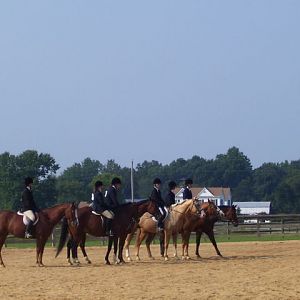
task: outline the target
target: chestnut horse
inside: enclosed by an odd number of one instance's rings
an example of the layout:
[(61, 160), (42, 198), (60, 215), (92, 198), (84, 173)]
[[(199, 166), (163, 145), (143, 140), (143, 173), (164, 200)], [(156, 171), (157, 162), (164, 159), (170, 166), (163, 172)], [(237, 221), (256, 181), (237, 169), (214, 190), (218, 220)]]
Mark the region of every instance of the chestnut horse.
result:
[[(112, 223), (112, 230), (114, 233), (114, 237), (109, 237), (108, 247), (105, 259), (106, 264), (110, 264), (109, 257), (113, 242), (115, 243), (119, 240), (118, 256), (119, 262), (124, 263), (123, 255), (122, 254), (125, 240), (128, 232), (131, 232), (133, 224), (146, 212), (159, 217), (160, 213), (156, 202), (150, 200), (147, 200), (136, 203), (128, 203), (120, 206), (114, 210), (115, 216)], [(93, 214), (90, 207), (84, 207), (78, 210), (78, 216), (79, 224), (77, 228), (69, 228), (69, 230), (73, 239), (73, 246), (77, 248), (79, 243), (84, 240), (86, 233), (87, 233), (93, 236), (100, 237), (105, 236), (105, 229), (102, 223), (101, 217)], [(62, 226), (61, 236), (56, 255), (57, 257), (65, 245), (68, 234), (68, 230), (67, 226)]]
[[(173, 236), (173, 241), (175, 240), (178, 232), (182, 232), (187, 220), (192, 219), (206, 218), (205, 214), (201, 216), (201, 211), (205, 212), (206, 215), (209, 209), (210, 213), (216, 212), (214, 206), (210, 202), (201, 204), (196, 200), (187, 200), (179, 204), (172, 206), (169, 215), (164, 223), (164, 228), (163, 237), (164, 241), (160, 244), (165, 248), (162, 254), (165, 258), (165, 260), (168, 260), (168, 254), (167, 254), (169, 242), (171, 235)], [(131, 260), (130, 256), (129, 249), (130, 242), (133, 236), (134, 232), (138, 227), (136, 239), (136, 259), (139, 260), (139, 252), (140, 246), (145, 237), (147, 236), (146, 242), (147, 250), (149, 258), (153, 259), (150, 248), (150, 244), (155, 236), (157, 232), (157, 222), (154, 221), (151, 215), (146, 213), (142, 217), (131, 233), (127, 235), (125, 246), (127, 260)], [(213, 212), (210, 210), (213, 209)]]
[(219, 208), (223, 213), (223, 217), (220, 213), (217, 217), (211, 217), (207, 219), (207, 221), (203, 224), (199, 224), (195, 231), (196, 231), (196, 256), (200, 258), (199, 250), (201, 237), (203, 232), (208, 236), (216, 251), (217, 255), (222, 256), (217, 246), (214, 235), (214, 231), (213, 231), (215, 223), (220, 220), (222, 221), (231, 222), (235, 227), (238, 226), (238, 221), (236, 209), (236, 206), (232, 205), (233, 206), (219, 206)]
[[(39, 219), (38, 223), (34, 226), (32, 232), (33, 236), (36, 240), (36, 264), (39, 266), (44, 266), (42, 261), (44, 249), (46, 243), (53, 230), (55, 225), (65, 216), (69, 221), (69, 227), (74, 226), (76, 222), (76, 208), (74, 203), (66, 203), (58, 205), (45, 209), (41, 210), (38, 214)], [(25, 234), (25, 226), (23, 223), (23, 217), (12, 211), (0, 211), (0, 266), (5, 267), (4, 263), (2, 259), (1, 252), (3, 245), (4, 244), (8, 234), (11, 234), (18, 238), (24, 238)]]

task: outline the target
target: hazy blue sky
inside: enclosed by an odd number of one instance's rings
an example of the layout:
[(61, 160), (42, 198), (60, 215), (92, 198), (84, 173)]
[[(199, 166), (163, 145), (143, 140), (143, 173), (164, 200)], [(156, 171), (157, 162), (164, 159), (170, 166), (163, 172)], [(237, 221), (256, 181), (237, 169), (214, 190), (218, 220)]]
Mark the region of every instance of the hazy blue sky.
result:
[(166, 163), (180, 157), (188, 158), (195, 154), (211, 159), (218, 153), (223, 153), (234, 144), (250, 158), (255, 167), (264, 162), (300, 159), (300, 0), (202, 1), (139, 1), (73, 1), (0, 1), (0, 153), (7, 151), (17, 154), (27, 149), (34, 149), (52, 154), (63, 168), (89, 157), (103, 161), (112, 158), (123, 165), (129, 165), (132, 158), (137, 162), (154, 159)]

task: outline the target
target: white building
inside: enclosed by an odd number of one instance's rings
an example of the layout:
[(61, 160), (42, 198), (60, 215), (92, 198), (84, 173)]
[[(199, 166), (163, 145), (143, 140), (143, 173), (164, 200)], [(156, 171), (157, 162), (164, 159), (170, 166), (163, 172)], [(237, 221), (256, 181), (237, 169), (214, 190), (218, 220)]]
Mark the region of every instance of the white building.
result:
[[(231, 196), (231, 192), (230, 188), (220, 187), (192, 187), (191, 189), (193, 197), (194, 199), (194, 197), (200, 200), (200, 201), (207, 202), (208, 200), (212, 201), (217, 205), (231, 205), (232, 201)], [(175, 197), (176, 203), (180, 203), (183, 199), (183, 192), (184, 188), (176, 188), (175, 193)]]
[(237, 205), (237, 209), (239, 210), (239, 214), (251, 215), (262, 214), (270, 214), (270, 212), (271, 202), (235, 202), (232, 204)]

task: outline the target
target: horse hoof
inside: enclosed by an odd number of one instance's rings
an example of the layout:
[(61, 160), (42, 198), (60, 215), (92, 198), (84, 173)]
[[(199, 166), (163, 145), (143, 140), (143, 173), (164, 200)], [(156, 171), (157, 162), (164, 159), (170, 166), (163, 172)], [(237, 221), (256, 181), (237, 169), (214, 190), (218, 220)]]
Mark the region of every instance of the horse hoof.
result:
[(92, 263), (91, 260), (87, 257), (86, 256), (85, 260), (87, 264), (91, 264)]
[(130, 262), (132, 261), (131, 257), (127, 257), (127, 261)]
[(106, 261), (105, 263), (106, 265), (110, 265), (112, 264), (108, 261)]
[(201, 259), (201, 256), (197, 254), (196, 257), (197, 259)]
[(186, 259), (185, 256), (181, 256), (183, 257), (180, 259), (185, 260)]
[(152, 256), (150, 256), (149, 258), (150, 260), (154, 260), (156, 259)]
[(5, 266), (2, 262), (0, 265), (0, 267), (5, 268)]
[(188, 256), (186, 256), (186, 260), (190, 260), (192, 259)]
[(140, 261), (140, 257), (138, 256), (136, 256), (136, 261)]
[(168, 257), (164, 257), (164, 260), (167, 261), (170, 259)]

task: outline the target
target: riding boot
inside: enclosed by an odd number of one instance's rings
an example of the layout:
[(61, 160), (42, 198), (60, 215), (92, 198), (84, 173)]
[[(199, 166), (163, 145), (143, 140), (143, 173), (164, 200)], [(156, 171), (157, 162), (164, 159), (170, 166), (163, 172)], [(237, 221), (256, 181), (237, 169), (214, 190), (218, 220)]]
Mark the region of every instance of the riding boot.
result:
[(160, 231), (160, 232), (164, 230), (163, 217), (161, 217), (158, 221), (158, 231)]
[(26, 226), (25, 234), (25, 238), (31, 238), (32, 236), (32, 230), (33, 224), (34, 222), (30, 220), (29, 220), (28, 224)]
[(106, 235), (111, 236), (113, 236), (112, 227), (112, 219), (108, 219), (107, 217), (106, 222)]

